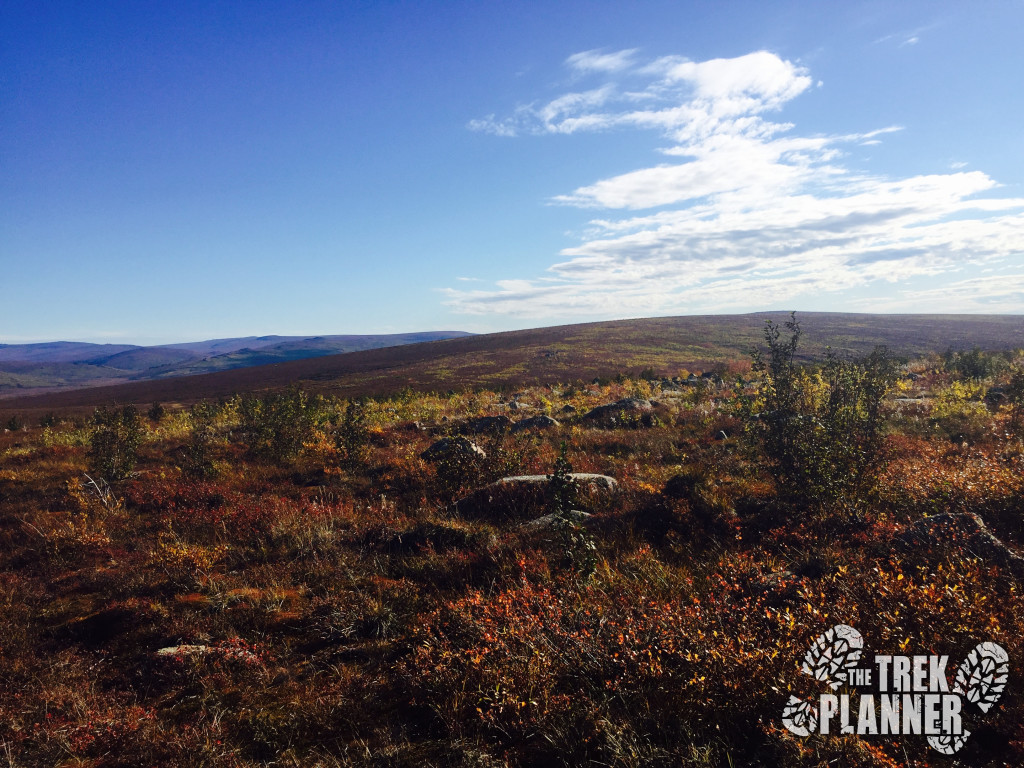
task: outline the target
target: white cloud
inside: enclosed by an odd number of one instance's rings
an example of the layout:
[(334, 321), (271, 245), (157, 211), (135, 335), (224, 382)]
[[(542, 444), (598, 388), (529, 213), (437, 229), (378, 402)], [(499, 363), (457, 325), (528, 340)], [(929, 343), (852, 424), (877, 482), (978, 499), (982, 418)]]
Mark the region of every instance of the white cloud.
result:
[(921, 35), (925, 32), (929, 31), (939, 26), (942, 22), (936, 21), (909, 31), (902, 31), (886, 35), (874, 41), (875, 45), (897, 41), (897, 47), (903, 47), (917, 45), (921, 40)]
[[(567, 93), (540, 104), (521, 106), (505, 120), (492, 117), (470, 127), (503, 135), (560, 133), (620, 129), (651, 129), (672, 143), (658, 151), (670, 161), (605, 178), (553, 199), (556, 204), (626, 213), (594, 219), (583, 242), (565, 250), (545, 276), (499, 281), (492, 290), (448, 290), (446, 303), (461, 312), (541, 317), (610, 316), (747, 309), (872, 286), (895, 297), (892, 301), (941, 302), (940, 294), (919, 293), (902, 298), (920, 278), (959, 274), (1023, 257), (1024, 199), (992, 196), (999, 184), (978, 170), (895, 179), (857, 173), (844, 165), (845, 145), (874, 145), (902, 127), (890, 126), (864, 133), (829, 136), (795, 136), (792, 125), (765, 119), (812, 86), (807, 70), (764, 50), (735, 58), (695, 62), (679, 57), (664, 57), (642, 64), (633, 50), (610, 55), (590, 51), (568, 58), (570, 68), (602, 75), (604, 80), (589, 90)], [(971, 300), (994, 311), (1024, 311), (1021, 293), (1002, 289), (995, 280), (970, 283), (953, 297), (989, 290), (996, 303), (986, 304), (983, 292)]]
[(616, 72), (632, 66), (637, 49), (627, 49), (612, 53), (604, 53), (599, 49), (572, 54), (566, 61), (567, 66), (580, 72)]
[[(958, 280), (938, 288), (902, 291), (897, 298), (887, 300), (883, 308), (891, 311), (895, 309), (902, 311), (934, 311), (934, 307), (941, 307), (944, 313), (983, 313), (987, 314), (1020, 313), (1024, 302), (1024, 273), (991, 275)], [(879, 303), (871, 299), (861, 302), (866, 312), (875, 309)]]
[[(520, 105), (510, 117), (498, 121), (493, 115), (469, 122), (470, 129), (508, 136), (527, 134), (564, 133), (620, 127), (637, 127), (659, 130), (679, 141), (714, 132), (729, 131), (752, 135), (771, 133), (785, 127), (763, 122), (758, 114), (777, 109), (811, 85), (811, 80), (804, 69), (763, 51), (736, 58), (695, 62), (679, 57), (664, 57), (642, 66), (631, 63), (632, 50), (612, 55), (618, 63), (615, 68), (590, 66), (584, 70), (605, 73), (616, 78), (588, 91), (567, 93), (541, 104)], [(568, 61), (590, 62), (597, 58), (592, 51), (571, 56)]]

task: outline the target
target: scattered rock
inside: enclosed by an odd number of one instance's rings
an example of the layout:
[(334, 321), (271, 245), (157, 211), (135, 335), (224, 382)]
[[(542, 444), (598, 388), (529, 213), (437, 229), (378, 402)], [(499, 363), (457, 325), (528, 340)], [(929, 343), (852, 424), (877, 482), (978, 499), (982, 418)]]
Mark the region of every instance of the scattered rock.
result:
[(999, 409), (1000, 406), (1008, 402), (1008, 398), (1003, 388), (999, 387), (991, 387), (984, 396), (984, 402), (989, 409), (994, 411)]
[(500, 434), (508, 430), (512, 423), (508, 417), (503, 415), (496, 416), (485, 416), (471, 419), (463, 424), (460, 431), (470, 434)]
[(522, 431), (533, 429), (547, 429), (560, 426), (558, 421), (546, 415), (540, 415), (528, 418), (520, 421), (513, 425), (511, 431), (515, 433)]
[(180, 660), (190, 657), (202, 657), (215, 656), (226, 661), (241, 662), (248, 664), (259, 663), (259, 657), (251, 651), (243, 647), (234, 646), (229, 642), (212, 646), (195, 644), (191, 645), (186, 644), (158, 649), (154, 655), (159, 658), (171, 660)]
[(750, 585), (750, 591), (752, 595), (761, 597), (768, 605), (777, 606), (796, 596), (800, 580), (791, 570), (781, 570), (764, 575)]
[[(556, 527), (557, 519), (557, 515), (551, 513), (535, 519), (521, 525), (520, 528), (525, 531), (532, 532), (537, 532), (550, 530)], [(593, 517), (591, 514), (580, 510), (571, 510), (568, 516), (574, 521), (586, 525), (589, 519)]]
[[(594, 473), (578, 473), (568, 475), (579, 485), (611, 491), (616, 491), (618, 487), (617, 481), (610, 476)], [(549, 475), (522, 475), (503, 478), (497, 481), (494, 485), (535, 485), (546, 486), (550, 479)]]
[(693, 495), (700, 480), (699, 475), (691, 472), (684, 472), (672, 476), (666, 482), (662, 492), (666, 496), (673, 498), (689, 498)]
[(1024, 558), (1012, 550), (990, 531), (980, 517), (972, 513), (946, 513), (923, 518), (894, 540), (897, 546), (913, 550), (941, 545), (956, 544), (964, 546), (969, 552), (982, 560), (1006, 567), (1018, 576), (1024, 575)]
[(577, 413), (577, 409), (573, 406), (569, 404), (562, 407), (560, 412), (567, 415), (572, 415)]
[(603, 426), (615, 427), (622, 424), (650, 426), (653, 409), (652, 403), (648, 400), (636, 398), (627, 398), (612, 403), (596, 407), (583, 416), (583, 420)]
[(179, 645), (158, 649), (155, 653), (156, 656), (163, 657), (203, 656), (212, 653), (213, 649), (209, 646), (205, 645)]
[(472, 459), (486, 459), (486, 453), (480, 448), (466, 438), (461, 437), (445, 437), (434, 443), (420, 455), (426, 461), (436, 462), (456, 457), (460, 457)]
[[(499, 520), (520, 520), (534, 518), (547, 506), (549, 477), (545, 474), (507, 477), (473, 492), (455, 503), (454, 508), (461, 517), (472, 518), (482, 517)], [(616, 491), (618, 486), (614, 479), (605, 475), (585, 473), (572, 473), (571, 477), (577, 482), (582, 500), (589, 496)]]

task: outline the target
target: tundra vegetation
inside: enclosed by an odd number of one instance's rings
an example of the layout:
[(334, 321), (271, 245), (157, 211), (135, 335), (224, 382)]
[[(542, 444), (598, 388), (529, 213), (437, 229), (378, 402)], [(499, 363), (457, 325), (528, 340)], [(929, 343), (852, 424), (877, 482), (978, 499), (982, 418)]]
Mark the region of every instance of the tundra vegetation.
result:
[[(1000, 704), (986, 714), (964, 710), (971, 737), (957, 758), (971, 766), (1024, 765), (1024, 609), (1019, 556), (1024, 544), (1024, 363), (1023, 353), (951, 352), (899, 363), (881, 349), (857, 359), (830, 354), (816, 364), (799, 365), (800, 325), (768, 325), (759, 353), (691, 379), (674, 371), (536, 386), (515, 393), (486, 390), (341, 400), (292, 389), (183, 406), (166, 402), (144, 419), (132, 407), (100, 410), (87, 422), (51, 414), (38, 427), (12, 416), (0, 446), (0, 755), (16, 766), (381, 766), (824, 766), (946, 765), (921, 737), (795, 736), (781, 727), (787, 697), (820, 693), (798, 667), (812, 639), (839, 622), (854, 625), (874, 652), (949, 655), (949, 672), (980, 641), (998, 642), (1010, 655), (1012, 674)], [(977, 514), (998, 541), (980, 547), (951, 528), (908, 538), (927, 517)], [(526, 475), (520, 500), (497, 511), (479, 491), (505, 477)], [(585, 419), (589, 410), (628, 399), (616, 419)], [(541, 414), (554, 418), (514, 432), (508, 425)], [(580, 473), (610, 476), (616, 483), (587, 484)]]

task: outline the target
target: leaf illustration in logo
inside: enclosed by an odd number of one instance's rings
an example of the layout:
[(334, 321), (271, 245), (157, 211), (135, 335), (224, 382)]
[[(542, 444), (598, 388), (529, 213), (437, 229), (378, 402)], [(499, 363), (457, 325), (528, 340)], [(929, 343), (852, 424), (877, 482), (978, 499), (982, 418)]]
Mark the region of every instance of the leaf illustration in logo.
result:
[(1005, 687), (1008, 675), (1008, 656), (1005, 650), (996, 643), (984, 642), (974, 647), (957, 671), (954, 686), (954, 692), (958, 693), (987, 713), (998, 701)]
[(835, 626), (820, 636), (812, 645), (805, 656), (802, 671), (818, 680), (827, 682), (834, 691), (847, 682), (849, 670), (855, 667), (860, 659), (864, 645), (863, 638), (857, 630), (848, 625), (842, 624)]

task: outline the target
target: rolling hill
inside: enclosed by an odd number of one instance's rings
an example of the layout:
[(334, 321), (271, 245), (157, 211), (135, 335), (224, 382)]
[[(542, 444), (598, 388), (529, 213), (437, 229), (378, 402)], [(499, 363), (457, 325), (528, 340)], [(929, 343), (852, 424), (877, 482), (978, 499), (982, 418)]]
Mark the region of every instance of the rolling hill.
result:
[[(588, 323), (455, 338), (315, 357), (177, 378), (168, 378), (0, 400), (0, 412), (17, 412), (28, 416), (49, 411), (84, 411), (104, 403), (188, 403), (201, 399), (227, 397), (237, 392), (274, 390), (296, 384), (309, 390), (345, 396), (394, 393), (406, 387), (440, 391), (478, 386), (514, 387), (529, 383), (586, 380), (619, 372), (637, 373), (648, 368), (662, 374), (673, 374), (684, 368), (701, 371), (716, 364), (748, 359), (750, 350), (761, 341), (764, 320), (785, 321), (789, 313), (774, 312), (739, 315), (691, 316)], [(1024, 317), (1004, 315), (899, 315), (803, 313), (798, 316), (802, 326), (801, 354), (805, 359), (820, 358), (830, 346), (839, 353), (862, 354), (881, 344), (899, 355), (911, 357), (952, 348), (1016, 349), (1024, 346)]]
[(29, 390), (48, 392), (105, 384), (184, 376), (389, 346), (409, 344), (468, 335), (458, 330), (386, 335), (336, 335), (311, 337), (283, 336), (246, 337), (154, 346), (119, 345), (60, 342), (36, 344), (0, 345), (0, 397), (22, 396)]

